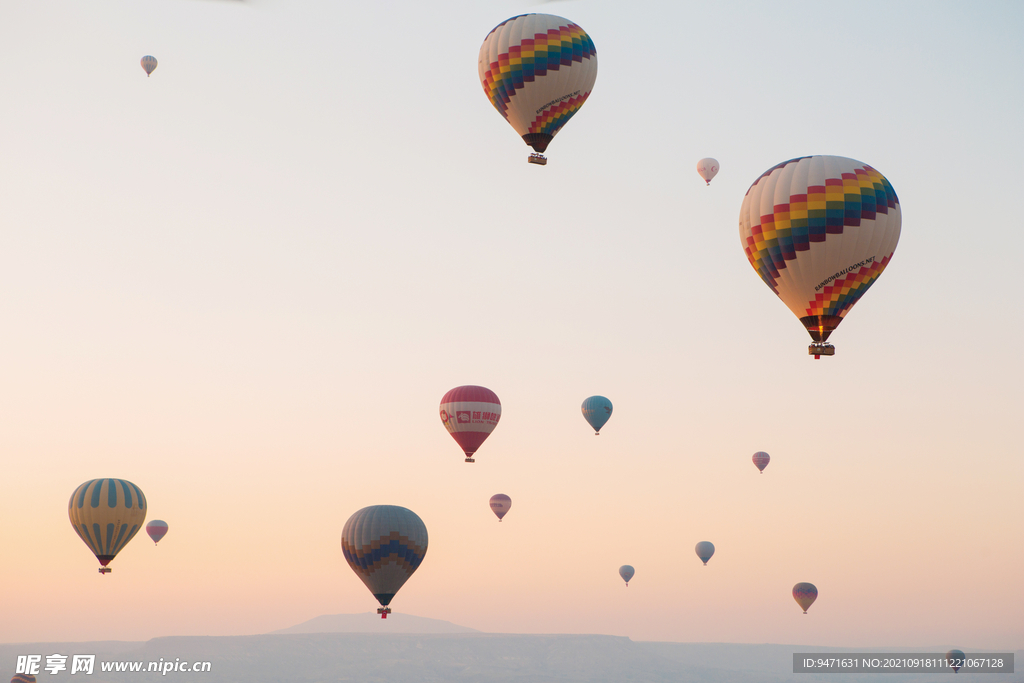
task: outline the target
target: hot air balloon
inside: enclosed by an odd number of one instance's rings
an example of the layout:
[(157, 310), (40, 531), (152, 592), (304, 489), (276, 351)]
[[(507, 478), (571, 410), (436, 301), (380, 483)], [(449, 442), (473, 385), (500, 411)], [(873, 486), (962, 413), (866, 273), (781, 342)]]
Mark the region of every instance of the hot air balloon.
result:
[(512, 502), (510, 497), (504, 494), (496, 494), (490, 498), (489, 504), (492, 511), (498, 518), (500, 523), (502, 519), (510, 510)]
[(147, 78), (155, 70), (158, 64), (156, 58), (146, 55), (141, 60), (142, 69), (143, 68), (147, 74)]
[(758, 451), (752, 456), (752, 460), (762, 475), (764, 470), (770, 462), (770, 457), (768, 453), (762, 451)]
[(582, 412), (585, 419), (595, 431), (595, 435), (599, 435), (599, 430), (606, 424), (610, 417), (613, 409), (612, 404), (606, 397), (594, 395), (584, 400), (582, 407)]
[(710, 181), (716, 176), (719, 170), (719, 164), (717, 160), (712, 158), (703, 158), (697, 164), (697, 171), (702, 178), (706, 181), (707, 185), (710, 185)]
[(804, 614), (807, 614), (807, 610), (815, 601), (818, 595), (817, 589), (812, 583), (802, 582), (796, 584), (793, 588), (792, 593), (795, 600), (802, 609)]
[(501, 409), (500, 401), (495, 393), (484, 387), (469, 385), (454, 388), (445, 394), (441, 400), (440, 409), (440, 417), (445, 427), (465, 453), (467, 462), (475, 462), (473, 455), (494, 429), (500, 419)]
[(527, 14), (510, 18), (493, 29), (484, 40), (478, 56), (478, 73), (486, 96), (497, 110), (536, 153), (529, 156), (529, 162), (544, 165), (547, 161), (543, 154), (552, 139), (579, 109), (591, 94), (597, 76), (597, 58), (594, 43), (582, 28), (565, 18), (544, 14)]
[(945, 659), (949, 667), (953, 669), (954, 673), (957, 673), (958, 669), (962, 666), (965, 658), (965, 654), (963, 651), (956, 649), (950, 649), (945, 655)]
[(69, 501), (69, 518), (76, 532), (96, 556), (100, 563), (99, 573), (106, 574), (112, 571), (108, 565), (142, 527), (146, 517), (147, 505), (144, 494), (136, 485), (126, 480), (108, 478), (90, 480), (80, 485), (73, 493)]
[(421, 564), (426, 554), (428, 543), (427, 529), (421, 519), (413, 512), (403, 507), (388, 505), (378, 505), (364, 508), (353, 514), (346, 523), (342, 531), (341, 544), (344, 556), (349, 565), (382, 606), (377, 611), (384, 619), (391, 611), (389, 604), (396, 593)]
[(697, 555), (706, 567), (708, 561), (716, 551), (713, 543), (706, 541), (696, 543), (695, 550)]
[(155, 546), (168, 532), (168, 527), (167, 523), (161, 520), (153, 520), (146, 525), (146, 529), (147, 533), (154, 542)]
[(739, 216), (739, 233), (743, 248), (754, 270), (800, 320), (813, 340), (808, 352), (816, 357), (834, 354), (834, 347), (826, 340), (890, 262), (900, 236), (902, 208), (890, 182), (875, 169), (859, 161), (837, 156), (808, 156), (785, 161), (762, 174), (747, 191)]
[(26, 674), (16, 674), (11, 678), (11, 683), (37, 683), (37, 679), (34, 675)]
[(628, 588), (628, 583), (634, 575), (635, 571), (633, 567), (629, 565), (624, 565), (619, 568), (619, 575), (625, 582)]

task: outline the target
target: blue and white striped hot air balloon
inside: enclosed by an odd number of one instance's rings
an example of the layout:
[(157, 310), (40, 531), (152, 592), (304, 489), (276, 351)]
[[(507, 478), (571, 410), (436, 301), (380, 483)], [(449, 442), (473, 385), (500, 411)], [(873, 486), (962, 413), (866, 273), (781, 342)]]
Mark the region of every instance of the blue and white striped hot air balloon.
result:
[(583, 416), (595, 431), (595, 435), (599, 435), (599, 431), (608, 421), (612, 413), (613, 408), (610, 400), (602, 396), (595, 395), (588, 398), (582, 403), (582, 410)]
[(342, 532), (341, 543), (344, 556), (349, 565), (382, 606), (377, 611), (384, 619), (391, 610), (388, 605), (398, 591), (421, 564), (426, 553), (428, 544), (427, 530), (422, 520), (412, 511), (400, 506), (378, 505), (364, 508), (353, 514), (346, 523)]

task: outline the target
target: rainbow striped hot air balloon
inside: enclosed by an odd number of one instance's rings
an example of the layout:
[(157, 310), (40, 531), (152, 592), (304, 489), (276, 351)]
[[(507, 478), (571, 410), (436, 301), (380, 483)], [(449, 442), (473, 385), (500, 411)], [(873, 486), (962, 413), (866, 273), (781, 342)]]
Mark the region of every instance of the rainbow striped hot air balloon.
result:
[(146, 517), (147, 505), (143, 492), (134, 484), (126, 480), (108, 479), (90, 480), (80, 485), (73, 493), (69, 501), (69, 518), (76, 532), (96, 556), (100, 563), (99, 574), (112, 572), (108, 565), (142, 527)]
[(394, 596), (421, 564), (426, 554), (428, 543), (427, 529), (421, 519), (413, 512), (403, 507), (390, 505), (378, 505), (364, 508), (353, 514), (346, 523), (342, 531), (341, 544), (345, 559), (351, 568), (379, 602), (381, 606), (377, 611), (384, 619), (391, 611), (389, 605)]
[(488, 437), (497, 425), (501, 414), (501, 404), (496, 394), (487, 388), (473, 385), (467, 385), (454, 388), (446, 393), (441, 400), (439, 409), (442, 422), (447, 430), (456, 441), (465, 454), (465, 461), (470, 463), (475, 462), (473, 456), (477, 450)]
[(583, 29), (568, 19), (549, 14), (527, 14), (510, 18), (493, 29), (484, 40), (478, 56), (478, 73), (485, 95), (497, 110), (536, 153), (529, 156), (530, 163), (547, 164), (543, 153), (553, 138), (581, 107), (590, 95), (596, 81), (597, 61), (595, 44)]
[(794, 586), (792, 592), (794, 598), (798, 604), (803, 609), (803, 613), (806, 614), (808, 609), (815, 601), (818, 595), (818, 590), (812, 583), (802, 582)]
[(758, 468), (762, 475), (764, 470), (770, 462), (770, 457), (768, 453), (760, 451), (753, 454), (752, 459), (753, 464)]
[(834, 347), (826, 340), (889, 264), (901, 233), (901, 206), (890, 182), (872, 167), (850, 158), (820, 155), (790, 159), (766, 171), (749, 187), (740, 211), (739, 234), (745, 254), (758, 275), (801, 321), (813, 340), (808, 352), (816, 357), (834, 354)]

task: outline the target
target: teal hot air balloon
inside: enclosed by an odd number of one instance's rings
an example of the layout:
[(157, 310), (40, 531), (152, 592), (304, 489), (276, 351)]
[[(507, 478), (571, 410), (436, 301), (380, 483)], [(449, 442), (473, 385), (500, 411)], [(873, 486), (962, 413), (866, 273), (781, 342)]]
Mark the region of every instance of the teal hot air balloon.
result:
[(350, 567), (363, 582), (382, 606), (376, 611), (384, 618), (391, 612), (389, 604), (398, 591), (421, 564), (426, 554), (428, 543), (427, 530), (422, 520), (413, 512), (403, 507), (388, 505), (378, 505), (364, 508), (353, 514), (346, 523), (342, 532), (341, 543), (344, 556)]
[(708, 561), (709, 561), (715, 552), (715, 547), (712, 542), (703, 541), (696, 544), (695, 549), (696, 554), (706, 567)]
[(611, 416), (613, 408), (610, 400), (602, 396), (595, 395), (585, 399), (582, 405), (582, 412), (585, 419), (595, 431), (595, 435), (599, 435), (600, 429), (607, 423)]
[(949, 667), (953, 669), (954, 673), (957, 673), (959, 668), (962, 666), (965, 658), (965, 653), (958, 649), (950, 649), (945, 655), (945, 659)]
[(633, 567), (629, 565), (624, 565), (619, 568), (619, 575), (625, 582), (628, 588), (628, 582), (631, 580), (635, 573), (635, 571)]

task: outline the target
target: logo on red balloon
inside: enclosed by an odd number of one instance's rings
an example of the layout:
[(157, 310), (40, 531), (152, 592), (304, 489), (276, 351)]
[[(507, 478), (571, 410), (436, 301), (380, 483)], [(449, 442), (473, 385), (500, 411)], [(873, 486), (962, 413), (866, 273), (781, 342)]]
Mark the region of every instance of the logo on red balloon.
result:
[(450, 416), (447, 412), (447, 411), (442, 409), (440, 412), (440, 416), (442, 420), (443, 423), (447, 423), (449, 421), (450, 417)]
[(471, 422), (471, 415), (470, 411), (457, 411), (456, 415), (458, 424), (466, 424)]

